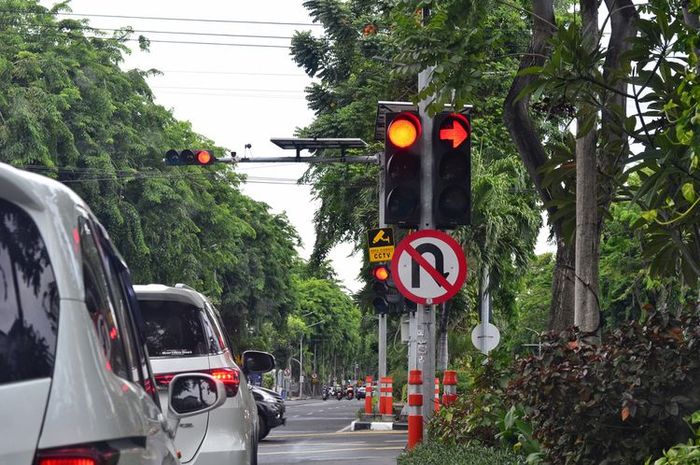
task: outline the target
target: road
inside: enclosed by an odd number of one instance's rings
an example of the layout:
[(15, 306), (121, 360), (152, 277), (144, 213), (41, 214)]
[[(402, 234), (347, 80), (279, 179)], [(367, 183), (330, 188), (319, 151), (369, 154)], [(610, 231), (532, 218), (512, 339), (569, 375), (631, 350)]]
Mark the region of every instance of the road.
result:
[(282, 465), (306, 463), (317, 465), (343, 465), (347, 464), (380, 465), (395, 465), (397, 457), (406, 446), (406, 431), (349, 431), (349, 425), (356, 417), (356, 412), (364, 406), (363, 401), (330, 399), (326, 401), (316, 400), (287, 401), (287, 425), (272, 430), (268, 437), (259, 444), (259, 465)]

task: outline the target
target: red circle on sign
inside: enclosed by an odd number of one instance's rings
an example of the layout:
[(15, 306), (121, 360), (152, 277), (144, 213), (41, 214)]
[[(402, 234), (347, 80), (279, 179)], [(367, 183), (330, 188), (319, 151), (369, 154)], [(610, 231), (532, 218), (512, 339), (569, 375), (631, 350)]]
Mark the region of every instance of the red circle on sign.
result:
[[(417, 254), (411, 243), (413, 240), (424, 238), (430, 238), (435, 239), (444, 243), (453, 251), (458, 263), (458, 273), (457, 278), (454, 283), (447, 282), (446, 278), (442, 278), (446, 285), (440, 283), (447, 292), (441, 295), (431, 299), (430, 305), (443, 303), (453, 297), (457, 293), (464, 283), (467, 277), (467, 263), (466, 258), (459, 244), (450, 236), (442, 231), (432, 230), (423, 230), (408, 235), (396, 246), (391, 263), (391, 273), (394, 279), (394, 283), (401, 294), (416, 303), (424, 305), (428, 303), (428, 298), (415, 295), (401, 280), (399, 272), (399, 261), (403, 254), (409, 254), (414, 261), (413, 254)], [(430, 274), (439, 282), (437, 277), (429, 270), (419, 263), (419, 266)], [(439, 273), (428, 263), (427, 265), (439, 276)]]

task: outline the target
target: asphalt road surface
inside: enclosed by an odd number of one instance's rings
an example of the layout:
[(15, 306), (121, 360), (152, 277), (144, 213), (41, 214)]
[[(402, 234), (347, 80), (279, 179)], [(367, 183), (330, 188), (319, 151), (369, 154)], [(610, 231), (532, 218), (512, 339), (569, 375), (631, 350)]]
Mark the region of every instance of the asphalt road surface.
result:
[(258, 456), (260, 465), (284, 465), (306, 463), (317, 465), (343, 465), (348, 464), (359, 465), (396, 465), (396, 459), (406, 445), (406, 431), (349, 431), (349, 425), (356, 417), (356, 412), (364, 406), (363, 401), (330, 399), (326, 401), (316, 400), (287, 401), (287, 424), (272, 430), (268, 437), (260, 443)]

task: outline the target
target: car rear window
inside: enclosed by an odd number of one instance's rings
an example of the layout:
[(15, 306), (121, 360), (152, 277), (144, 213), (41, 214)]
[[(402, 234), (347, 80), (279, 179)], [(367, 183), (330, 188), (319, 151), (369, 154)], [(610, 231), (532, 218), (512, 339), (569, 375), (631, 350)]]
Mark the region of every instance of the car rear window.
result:
[(45, 244), (35, 223), (26, 212), (6, 200), (0, 199), (0, 384), (50, 377), (53, 371), (58, 327), (59, 299), (57, 284)]
[(146, 337), (149, 356), (175, 357), (205, 355), (211, 353), (210, 344), (201, 320), (201, 310), (195, 306), (183, 302), (144, 300), (139, 299), (139, 303), (146, 326)]

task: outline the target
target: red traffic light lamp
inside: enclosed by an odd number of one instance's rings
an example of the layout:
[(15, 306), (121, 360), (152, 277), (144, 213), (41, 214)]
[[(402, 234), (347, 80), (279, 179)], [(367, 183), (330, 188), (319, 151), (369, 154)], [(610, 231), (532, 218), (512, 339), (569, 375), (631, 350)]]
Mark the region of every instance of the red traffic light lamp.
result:
[(432, 139), (433, 154), (436, 171), (433, 181), (433, 191), (435, 223), (439, 229), (453, 229), (461, 225), (469, 225), (471, 220), (471, 136), (472, 130), (469, 116), (461, 113), (443, 112), (435, 116), (433, 121), (434, 131)]
[(383, 282), (384, 282), (389, 278), (390, 274), (388, 267), (384, 265), (379, 265), (374, 268), (372, 272), (373, 277), (378, 281)]
[(167, 150), (164, 162), (165, 161), (166, 165), (173, 166), (190, 165), (205, 166), (213, 164), (218, 161), (209, 150), (194, 150), (186, 149), (181, 151), (173, 150)]
[(387, 129), (387, 139), (397, 148), (402, 149), (406, 149), (414, 145), (421, 135), (422, 131), (422, 127), (419, 119), (414, 113), (404, 112), (397, 115), (389, 125)]
[(398, 113), (386, 113), (385, 118), (386, 123), (385, 138), (385, 147), (382, 168), (382, 174), (384, 178), (384, 187), (383, 196), (381, 200), (384, 204), (384, 222), (388, 224), (395, 224), (401, 227), (410, 227), (418, 224), (420, 219), (420, 199), (421, 145), (422, 125), (419, 115), (414, 111), (403, 111)]

